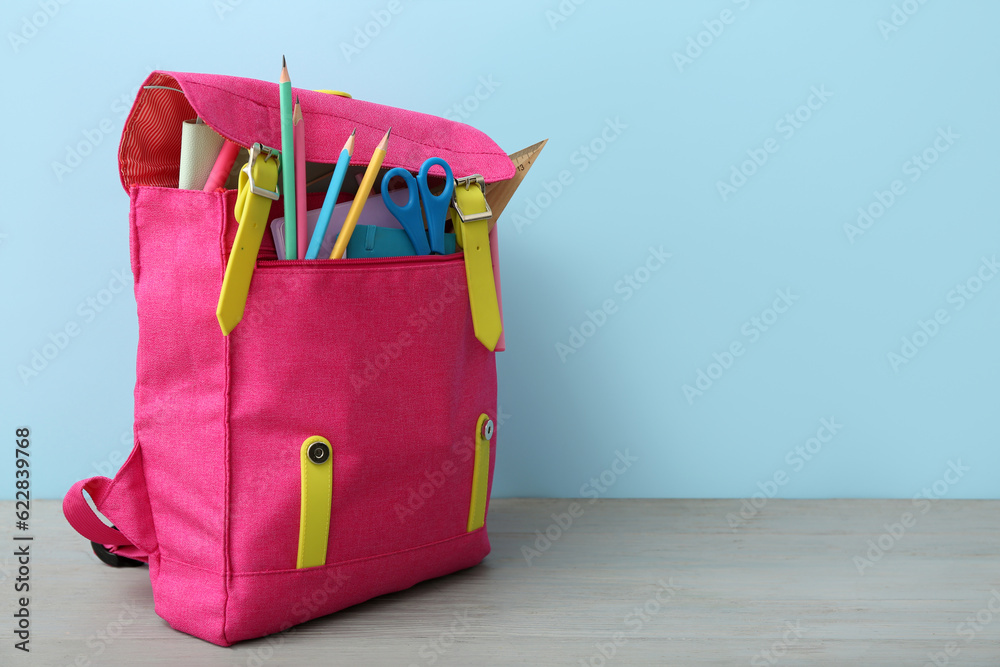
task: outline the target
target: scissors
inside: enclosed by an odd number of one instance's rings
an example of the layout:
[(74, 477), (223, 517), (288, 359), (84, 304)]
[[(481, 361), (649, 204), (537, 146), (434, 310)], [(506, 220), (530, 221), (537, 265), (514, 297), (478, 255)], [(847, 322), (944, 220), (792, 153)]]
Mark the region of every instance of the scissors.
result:
[[(445, 245), (444, 232), (448, 209), (452, 200), (454, 188), (454, 180), (452, 171), (448, 163), (442, 158), (432, 157), (423, 162), (415, 179), (408, 170), (398, 167), (390, 170), (385, 174), (382, 185), (382, 195), (385, 206), (400, 223), (413, 246), (417, 255), (445, 254)], [(388, 184), (395, 177), (402, 178), (408, 190), (407, 204), (401, 206), (395, 203), (389, 195)], [(428, 185), (428, 176), (431, 166), (440, 165), (444, 171), (444, 190), (438, 195), (432, 194)], [(425, 216), (427, 221), (426, 230), (424, 222)]]

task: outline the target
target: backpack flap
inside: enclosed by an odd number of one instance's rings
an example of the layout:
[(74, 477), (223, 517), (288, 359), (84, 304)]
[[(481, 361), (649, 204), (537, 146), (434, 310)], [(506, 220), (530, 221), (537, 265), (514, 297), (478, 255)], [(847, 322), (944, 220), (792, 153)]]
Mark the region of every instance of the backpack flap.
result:
[[(280, 123), (278, 83), (239, 77), (155, 71), (145, 81), (126, 120), (119, 149), (120, 181), (127, 192), (134, 185), (178, 187), (182, 123), (198, 117), (227, 139), (247, 149), (255, 142), (280, 149)], [(367, 165), (375, 148), (387, 129), (392, 126), (392, 145), (383, 164), (383, 168), (402, 167), (415, 173), (426, 159), (439, 156), (448, 162), (457, 177), (480, 173), (488, 184), (512, 178), (516, 170), (506, 153), (485, 134), (470, 126), (430, 115), (316, 91), (294, 88), (293, 95), (300, 98), (306, 123), (306, 142), (309, 162), (335, 164), (347, 136), (356, 128), (356, 143), (351, 165)]]

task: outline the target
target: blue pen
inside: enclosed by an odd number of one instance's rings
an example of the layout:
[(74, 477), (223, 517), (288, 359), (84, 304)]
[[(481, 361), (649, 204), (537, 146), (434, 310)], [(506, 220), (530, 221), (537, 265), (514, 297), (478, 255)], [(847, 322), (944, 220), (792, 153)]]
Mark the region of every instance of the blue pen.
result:
[(354, 148), (355, 130), (349, 137), (338, 159), (314, 230), (304, 259), (316, 259), (322, 244), (344, 180)]

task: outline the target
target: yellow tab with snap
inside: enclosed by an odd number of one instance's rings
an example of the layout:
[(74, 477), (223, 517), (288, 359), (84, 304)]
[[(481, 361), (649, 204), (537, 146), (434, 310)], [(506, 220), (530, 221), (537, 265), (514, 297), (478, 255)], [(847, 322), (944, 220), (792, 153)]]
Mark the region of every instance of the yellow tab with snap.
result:
[(314, 435), (305, 440), (300, 449), (301, 487), (299, 543), (296, 568), (312, 567), (325, 564), (326, 558), (331, 516), (333, 471), (332, 466), (332, 448), (329, 441), (321, 436)]
[(488, 496), (490, 453), (490, 442), (494, 434), (494, 423), (485, 412), (478, 418), (476, 429), (474, 462), (470, 504), (467, 526), (467, 533), (482, 527), (485, 522), (486, 508)]

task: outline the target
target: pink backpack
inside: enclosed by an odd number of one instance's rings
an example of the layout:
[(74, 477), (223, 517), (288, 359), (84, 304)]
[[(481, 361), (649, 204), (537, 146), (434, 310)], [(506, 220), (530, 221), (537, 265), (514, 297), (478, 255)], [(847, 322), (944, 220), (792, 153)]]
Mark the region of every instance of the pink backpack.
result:
[[(473, 519), (475, 505), (487, 506), (495, 458), (496, 356), (474, 337), (462, 254), (372, 259), (277, 261), (270, 234), (265, 234), (241, 323), (223, 337), (215, 312), (227, 259), (236, 231), (235, 192), (178, 190), (181, 123), (197, 116), (238, 145), (280, 146), (277, 84), (241, 78), (155, 71), (142, 86), (124, 127), (119, 154), (121, 181), (130, 197), (130, 249), (139, 327), (133, 451), (115, 478), (93, 477), (74, 484), (64, 499), (64, 514), (107, 563), (148, 562), (156, 612), (176, 629), (222, 646), (257, 637), (480, 563), (490, 548), (483, 516)], [(358, 128), (352, 164), (366, 164), (389, 125), (393, 136), (383, 167), (402, 167), (414, 172), (431, 156), (445, 158), (456, 176), (478, 173), (489, 183), (510, 179), (515, 169), (506, 154), (484, 134), (462, 123), (330, 94), (296, 89), (304, 110), (308, 161), (334, 164), (349, 132)], [(332, 472), (332, 495), (325, 565), (297, 568), (301, 490), (300, 455), (306, 440), (319, 436), (328, 441)], [(84, 489), (114, 527), (107, 526), (86, 504)], [(309, 195), (310, 208), (318, 208), (324, 194)], [(270, 218), (284, 214), (275, 203)], [(496, 258), (496, 228), (490, 241)], [(487, 477), (474, 478), (487, 465)]]

